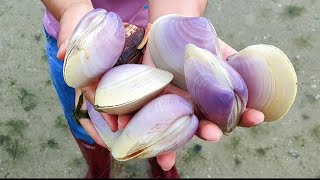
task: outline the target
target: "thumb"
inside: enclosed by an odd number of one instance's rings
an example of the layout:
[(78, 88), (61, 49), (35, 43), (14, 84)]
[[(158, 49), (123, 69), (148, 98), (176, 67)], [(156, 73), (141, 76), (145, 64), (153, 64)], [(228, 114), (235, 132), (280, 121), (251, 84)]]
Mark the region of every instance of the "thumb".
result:
[(61, 60), (64, 60), (65, 59), (66, 51), (68, 46), (69, 40), (66, 40), (65, 42), (60, 45), (62, 46), (60, 46), (58, 51), (57, 54), (57, 58)]
[(57, 58), (63, 61), (65, 57), (68, 44), (69, 41), (72, 36), (73, 32), (78, 24), (84, 15), (93, 10), (93, 9), (92, 5), (88, 5), (81, 3), (75, 3), (74, 5), (65, 10), (59, 22), (60, 26), (60, 28), (58, 38), (58, 44), (59, 50), (57, 54)]
[(160, 166), (164, 171), (168, 171), (175, 165), (176, 153), (176, 152), (172, 151), (174, 152), (170, 152), (160, 155), (159, 155), (155, 158), (157, 158), (157, 161)]

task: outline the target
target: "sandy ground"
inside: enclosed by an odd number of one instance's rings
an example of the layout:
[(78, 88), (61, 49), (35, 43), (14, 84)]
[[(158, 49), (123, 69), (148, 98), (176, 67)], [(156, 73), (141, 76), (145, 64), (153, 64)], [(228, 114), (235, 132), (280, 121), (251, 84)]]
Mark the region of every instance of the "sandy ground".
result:
[[(176, 164), (182, 176), (186, 178), (197, 177), (205, 178), (210, 177), (320, 177), (320, 125), (319, 121), (320, 87), (320, 62), (318, 57), (320, 48), (320, 1), (316, 0), (271, 0), (250, 0), (234, 1), (230, 0), (220, 1), (209, 0), (209, 5), (205, 15), (211, 20), (215, 27), (219, 37), (238, 50), (253, 44), (263, 43), (275, 45), (286, 53), (295, 67), (298, 77), (298, 90), (297, 97), (291, 109), (284, 118), (276, 122), (263, 124), (251, 129), (237, 128), (230, 136), (224, 136), (219, 143), (211, 143), (205, 142), (195, 137), (182, 149), (178, 151)], [(0, 108), (0, 178), (29, 178), (33, 177), (51, 178), (58, 177), (79, 178), (83, 177), (86, 171), (86, 166), (81, 154), (66, 125), (60, 105), (50, 80), (45, 54), (45, 37), (42, 30), (43, 5), (39, 1), (33, 0), (17, 1), (0, 1)], [(146, 161), (130, 161), (126, 162), (113, 162), (112, 177), (149, 177), (149, 168)]]

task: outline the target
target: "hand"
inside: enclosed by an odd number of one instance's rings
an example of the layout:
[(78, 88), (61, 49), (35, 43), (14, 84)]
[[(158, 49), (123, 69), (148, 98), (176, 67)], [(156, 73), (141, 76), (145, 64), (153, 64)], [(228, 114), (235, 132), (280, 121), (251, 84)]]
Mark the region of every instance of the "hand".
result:
[[(218, 142), (223, 134), (221, 130), (219, 129), (217, 125), (216, 125), (210, 121), (205, 119), (201, 119), (199, 123), (199, 127), (196, 135), (200, 138), (207, 141)], [(243, 114), (239, 123), (238, 124), (239, 127), (245, 127), (249, 128), (257, 125), (263, 122), (264, 120), (264, 114), (261, 112), (254, 109), (252, 109), (246, 108), (245, 112)], [(237, 53), (237, 51), (221, 40), (219, 38), (219, 43), (222, 54), (223, 59), (226, 60), (227, 57), (236, 53)]]
[(89, 12), (94, 9), (92, 5), (83, 3), (74, 3), (71, 7), (71, 4), (64, 12), (61, 17), (60, 21), (60, 29), (58, 37), (58, 47), (59, 49), (57, 54), (57, 58), (61, 60), (64, 60), (68, 44), (69, 41), (77, 25), (84, 15), (85, 15)]
[[(200, 138), (207, 141), (215, 142), (219, 141), (223, 133), (217, 125), (201, 116), (201, 114), (196, 108), (195, 113), (200, 120), (198, 129), (196, 135)], [(264, 118), (264, 114), (262, 112), (252, 109), (247, 108), (242, 116), (238, 126), (243, 127), (252, 127), (259, 124), (259, 123), (263, 122)], [(176, 152), (169, 152), (163, 155), (157, 156), (157, 160), (159, 164), (164, 170), (169, 169), (174, 166), (175, 162)], [(166, 94), (170, 93), (179, 95), (191, 101), (191, 97), (189, 93), (177, 87), (170, 83), (162, 93), (162, 94)], [(238, 52), (232, 48), (228, 45), (219, 39), (219, 43), (222, 53), (223, 58), (225, 61), (227, 57)], [(148, 65), (155, 67), (147, 44), (146, 50), (144, 56), (142, 63)]]
[[(60, 20), (60, 30), (58, 38), (58, 47), (59, 49), (57, 55), (57, 59), (64, 60), (69, 40), (71, 37), (75, 28), (84, 15), (93, 10), (92, 5), (83, 3), (76, 3), (71, 6), (65, 10)], [(81, 118), (79, 121), (82, 126), (85, 130), (92, 138), (96, 143), (103, 147), (107, 147), (103, 142), (100, 136), (99, 136), (90, 119)], [(90, 103), (94, 104), (94, 96), (97, 84), (91, 86), (80, 89), (76, 89), (75, 106), (78, 104), (79, 96), (81, 95), (81, 91), (84, 95), (84, 98), (90, 102)], [(118, 129), (112, 124), (117, 117), (105, 113), (101, 113), (102, 117), (107, 120), (112, 130), (115, 131)], [(87, 109), (84, 102), (81, 109), (83, 110)]]

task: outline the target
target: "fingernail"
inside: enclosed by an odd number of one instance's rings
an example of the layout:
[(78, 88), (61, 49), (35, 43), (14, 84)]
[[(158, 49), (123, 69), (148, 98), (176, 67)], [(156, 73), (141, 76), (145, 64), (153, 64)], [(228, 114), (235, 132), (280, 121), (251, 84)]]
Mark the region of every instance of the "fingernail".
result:
[(172, 168), (166, 168), (162, 167), (162, 168), (164, 171), (168, 171)]
[(220, 141), (220, 139), (223, 133), (221, 132), (223, 131), (209, 131), (208, 134), (209, 139), (208, 137), (207, 140), (207, 141), (216, 142)]
[(122, 124), (119, 123), (119, 120), (118, 123), (118, 130), (123, 130), (124, 129)]
[(63, 52), (61, 52), (63, 48), (64, 51), (67, 47), (68, 41), (67, 41), (62, 44), (61, 45), (58, 50), (57, 54), (57, 58), (61, 60), (64, 60), (64, 56), (63, 58), (64, 55), (60, 54)]
[(264, 121), (264, 117), (265, 117), (263, 113), (259, 112), (261, 113), (257, 113), (257, 115), (255, 117), (255, 123), (253, 124), (257, 125), (263, 122)]
[(57, 56), (58, 59), (63, 60), (60, 53), (61, 49), (62, 48), (59, 48), (56, 56)]

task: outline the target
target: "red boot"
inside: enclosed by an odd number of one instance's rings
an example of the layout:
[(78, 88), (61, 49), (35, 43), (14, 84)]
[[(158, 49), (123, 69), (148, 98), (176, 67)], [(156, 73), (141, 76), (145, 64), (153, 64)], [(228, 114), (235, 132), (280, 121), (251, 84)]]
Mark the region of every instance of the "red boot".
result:
[(148, 159), (150, 165), (152, 176), (152, 177), (156, 179), (180, 179), (180, 177), (177, 170), (175, 166), (174, 166), (168, 171), (164, 171), (160, 166), (157, 161), (156, 157)]
[(97, 178), (109, 178), (111, 169), (110, 164), (111, 164), (110, 153), (108, 149), (104, 148), (99, 145), (95, 143), (91, 145), (86, 143), (86, 142), (75, 138), (82, 153), (88, 165), (88, 171), (85, 177), (86, 179)]

